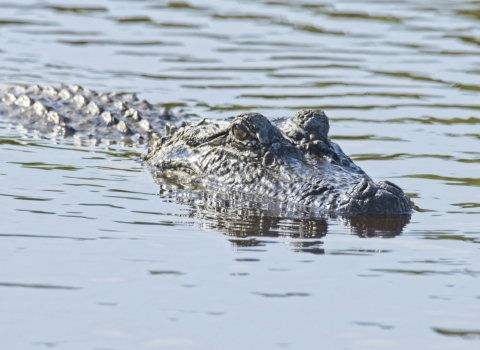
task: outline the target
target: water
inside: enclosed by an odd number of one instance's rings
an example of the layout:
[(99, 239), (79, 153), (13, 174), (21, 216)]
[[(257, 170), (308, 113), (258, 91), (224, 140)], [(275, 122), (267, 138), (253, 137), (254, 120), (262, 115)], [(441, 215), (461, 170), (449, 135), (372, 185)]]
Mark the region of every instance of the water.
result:
[(330, 218), (291, 218), (253, 208), (229, 208), (220, 200), (220, 213), (211, 209), (203, 193), (173, 193), (157, 184), (138, 161), (143, 148), (98, 145), (72, 138), (63, 140), (23, 133), (7, 123), (0, 124), (0, 203), (1, 207), (0, 336), (2, 347), (10, 349), (278, 349), (478, 349), (480, 338), (479, 246), (480, 122), (480, 7), (477, 1), (338, 1), (334, 2), (267, 1), (60, 1), (0, 1), (0, 73), (2, 86), (21, 84), (77, 84), (102, 92), (134, 92), (153, 103), (186, 109), (191, 114), (218, 119), (252, 109), (271, 117), (291, 116), (301, 108), (323, 108), (331, 120), (331, 137), (376, 181), (388, 179), (403, 187), (419, 210), (395, 231), (366, 229), (369, 223)]

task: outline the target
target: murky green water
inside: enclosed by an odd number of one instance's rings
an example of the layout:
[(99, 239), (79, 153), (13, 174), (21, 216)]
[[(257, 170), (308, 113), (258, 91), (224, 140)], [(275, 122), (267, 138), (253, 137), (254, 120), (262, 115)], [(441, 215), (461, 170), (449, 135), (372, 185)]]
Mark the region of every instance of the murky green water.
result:
[(331, 136), (375, 180), (390, 179), (406, 190), (419, 209), (408, 222), (399, 223), (396, 230), (382, 230), (382, 224), (338, 219), (288, 217), (252, 203), (248, 208), (217, 202), (221, 210), (213, 210), (205, 193), (174, 192), (155, 183), (138, 159), (143, 149), (91, 144), (77, 139), (52, 139), (33, 134), (25, 135), (7, 123), (0, 124), (0, 342), (5, 349), (94, 349), (99, 350), (158, 349), (477, 349), (480, 345), (480, 4), (476, 1), (261, 1), (23, 1), (0, 2), (0, 85), (75, 83), (102, 92), (134, 92), (151, 102), (184, 109), (201, 117), (222, 118), (250, 109), (272, 117), (291, 116), (301, 108), (322, 108), (331, 119)]

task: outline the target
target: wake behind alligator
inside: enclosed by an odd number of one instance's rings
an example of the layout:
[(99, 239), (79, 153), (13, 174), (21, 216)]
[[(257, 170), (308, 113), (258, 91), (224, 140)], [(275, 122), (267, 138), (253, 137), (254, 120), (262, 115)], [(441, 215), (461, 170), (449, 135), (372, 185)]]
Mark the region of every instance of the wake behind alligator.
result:
[(142, 158), (144, 164), (151, 168), (155, 178), (174, 183), (221, 193), (235, 193), (260, 202), (271, 201), (312, 208), (322, 213), (333, 213), (348, 216), (388, 216), (407, 215), (412, 212), (410, 201), (398, 186), (388, 181), (375, 182), (346, 155), (339, 146), (328, 138), (329, 120), (322, 110), (302, 110), (290, 119), (270, 120), (258, 113), (243, 113), (225, 120), (194, 120), (185, 112), (173, 113), (167, 109), (156, 108), (146, 101), (139, 101), (135, 95), (115, 94), (102, 94), (76, 86), (42, 87), (36, 85), (27, 87), (14, 87), (0, 90), (0, 117), (26, 130), (63, 136), (79, 135), (109, 142), (140, 143), (148, 140), (148, 151)]

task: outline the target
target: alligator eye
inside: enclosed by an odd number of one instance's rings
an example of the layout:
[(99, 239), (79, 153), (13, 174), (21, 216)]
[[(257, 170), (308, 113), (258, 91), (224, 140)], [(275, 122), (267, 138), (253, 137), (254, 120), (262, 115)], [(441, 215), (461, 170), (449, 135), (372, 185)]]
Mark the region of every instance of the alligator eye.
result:
[(234, 130), (234, 135), (238, 140), (242, 141), (248, 138), (248, 133), (243, 127), (239, 125), (235, 125)]

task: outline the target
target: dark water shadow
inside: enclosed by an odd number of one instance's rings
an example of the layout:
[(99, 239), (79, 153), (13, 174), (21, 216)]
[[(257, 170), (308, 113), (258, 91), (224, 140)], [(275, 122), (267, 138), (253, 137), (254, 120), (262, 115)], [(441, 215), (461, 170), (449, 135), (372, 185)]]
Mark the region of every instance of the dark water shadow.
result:
[(194, 189), (179, 189), (169, 184), (161, 184), (159, 196), (169, 202), (188, 206), (185, 214), (170, 214), (188, 218), (200, 219), (199, 228), (209, 230), (217, 230), (233, 238), (231, 242), (235, 245), (245, 247), (258, 246), (268, 242), (268, 238), (279, 238), (283, 237), (302, 241), (295, 251), (309, 251), (318, 248), (318, 239), (327, 236), (332, 225), (345, 227), (349, 233), (362, 238), (376, 237), (381, 238), (392, 238), (401, 234), (406, 226), (410, 221), (411, 215), (403, 215), (388, 217), (349, 217), (336, 215), (319, 211), (309, 207), (294, 206), (290, 204), (263, 201), (259, 202), (233, 194), (217, 193)]

